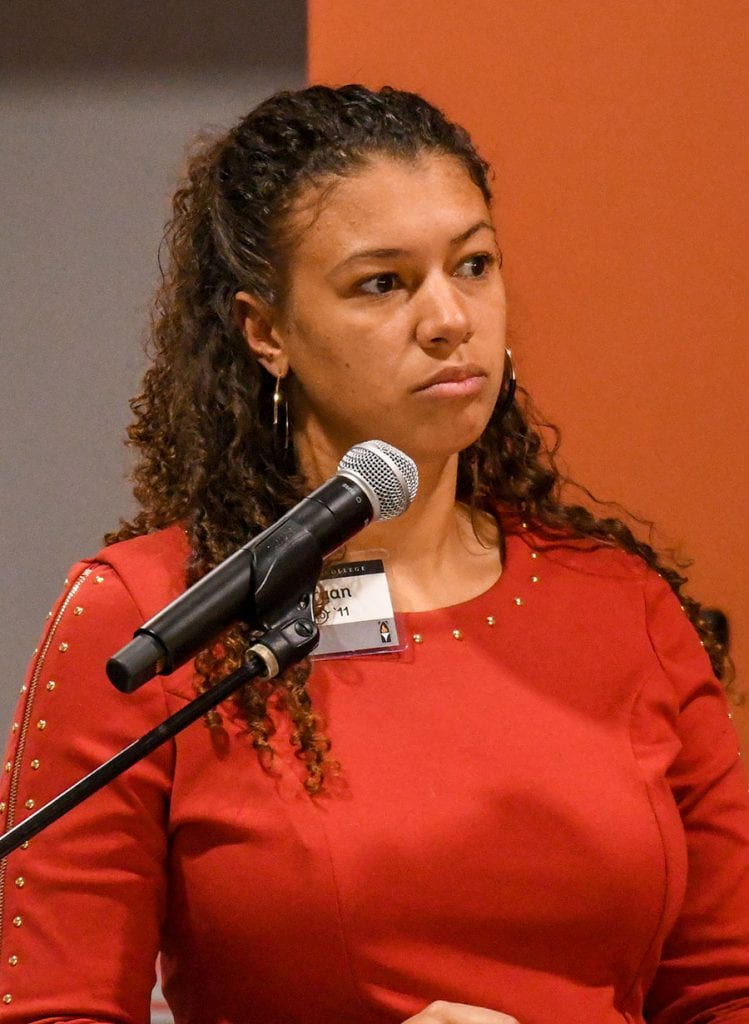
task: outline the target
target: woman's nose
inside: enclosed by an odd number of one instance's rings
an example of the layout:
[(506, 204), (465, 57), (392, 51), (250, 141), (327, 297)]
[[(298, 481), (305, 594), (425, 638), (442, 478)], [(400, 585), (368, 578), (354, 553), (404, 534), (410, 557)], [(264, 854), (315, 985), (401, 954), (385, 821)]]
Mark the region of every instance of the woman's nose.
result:
[(422, 284), (416, 297), (417, 307), (416, 340), (424, 348), (439, 346), (451, 349), (468, 340), (473, 334), (464, 298), (455, 282), (450, 278), (440, 274), (425, 280)]

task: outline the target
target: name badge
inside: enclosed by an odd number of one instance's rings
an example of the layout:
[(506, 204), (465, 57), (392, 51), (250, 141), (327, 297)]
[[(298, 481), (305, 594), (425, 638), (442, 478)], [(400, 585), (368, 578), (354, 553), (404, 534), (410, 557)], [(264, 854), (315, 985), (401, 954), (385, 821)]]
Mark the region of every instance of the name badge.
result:
[(337, 563), (326, 567), (321, 575), (315, 598), (316, 618), (320, 633), (320, 641), (312, 656), (322, 658), (388, 653), (405, 649), (405, 644), (400, 641), (382, 557), (372, 556), (356, 561)]

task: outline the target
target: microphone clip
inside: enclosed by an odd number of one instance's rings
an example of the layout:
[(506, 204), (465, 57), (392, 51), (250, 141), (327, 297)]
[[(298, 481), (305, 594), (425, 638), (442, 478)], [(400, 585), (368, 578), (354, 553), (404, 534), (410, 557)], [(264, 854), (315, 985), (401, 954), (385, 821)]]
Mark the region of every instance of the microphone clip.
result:
[(258, 641), (248, 649), (248, 658), (254, 654), (261, 659), (266, 669), (262, 676), (267, 679), (276, 677), (284, 672), (288, 666), (303, 659), (315, 648), (319, 640), (319, 630), (314, 617), (313, 602), (313, 592), (308, 592), (273, 616), (274, 621), (262, 634)]

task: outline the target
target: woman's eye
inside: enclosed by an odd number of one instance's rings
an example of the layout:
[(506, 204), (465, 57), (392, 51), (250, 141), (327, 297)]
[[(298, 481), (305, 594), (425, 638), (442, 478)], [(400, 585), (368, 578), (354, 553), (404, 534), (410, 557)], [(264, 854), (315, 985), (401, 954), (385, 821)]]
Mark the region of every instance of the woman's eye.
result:
[(373, 294), (380, 295), (389, 293), (397, 287), (399, 283), (398, 276), (394, 273), (384, 273), (369, 278), (363, 281), (359, 286), (359, 290), (369, 294)]
[(470, 256), (459, 265), (456, 272), (457, 276), (473, 278), (478, 278), (483, 276), (496, 259), (489, 253), (481, 253)]

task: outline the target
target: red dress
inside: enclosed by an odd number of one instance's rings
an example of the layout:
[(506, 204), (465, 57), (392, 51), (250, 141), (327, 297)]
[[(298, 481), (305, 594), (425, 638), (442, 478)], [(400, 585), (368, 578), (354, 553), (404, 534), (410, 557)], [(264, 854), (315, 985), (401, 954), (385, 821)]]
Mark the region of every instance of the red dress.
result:
[[(221, 729), (197, 723), (6, 860), (0, 893), (0, 1018), (8, 1024), (58, 1021), (146, 1024), (157, 949), (162, 950), (165, 991), (180, 1024), (385, 1024), (404, 1020), (436, 997), (498, 1009), (526, 1024), (747, 1024), (749, 1020), (749, 797), (724, 699), (694, 632), (667, 585), (638, 561), (610, 548), (532, 549), (528, 534), (509, 535), (503, 576), (485, 595), (447, 609), (403, 616), (412, 643), (405, 653), (316, 663), (309, 687), (343, 771), (321, 796), (308, 797), (281, 718), (272, 770), (261, 768), (240, 720), (225, 704)], [(104, 662), (140, 624), (182, 589), (186, 540), (177, 528), (114, 546), (75, 567), (24, 684), (0, 794), (7, 828), (173, 711), (193, 695), (191, 666), (124, 696), (104, 676)]]

